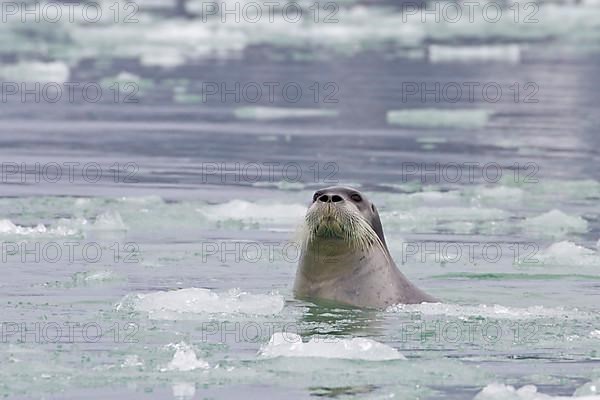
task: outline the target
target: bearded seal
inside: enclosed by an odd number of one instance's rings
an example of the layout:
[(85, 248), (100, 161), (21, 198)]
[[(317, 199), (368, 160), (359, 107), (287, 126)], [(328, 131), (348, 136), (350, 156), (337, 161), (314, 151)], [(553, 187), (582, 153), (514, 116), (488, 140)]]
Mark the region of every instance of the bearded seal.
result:
[(415, 286), (400, 272), (391, 257), (387, 247), (380, 218), (376, 207), (359, 191), (350, 187), (332, 186), (314, 192), (312, 203), (307, 211), (302, 232), (303, 240), (301, 254), (294, 284), (294, 293), (297, 298), (331, 301), (356, 307), (382, 309), (397, 303), (410, 304), (439, 301)]

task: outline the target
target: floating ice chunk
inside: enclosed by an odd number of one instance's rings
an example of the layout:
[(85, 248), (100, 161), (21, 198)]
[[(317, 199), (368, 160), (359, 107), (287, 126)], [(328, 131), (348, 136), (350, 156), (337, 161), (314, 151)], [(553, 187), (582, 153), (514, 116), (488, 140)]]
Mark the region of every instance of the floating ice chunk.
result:
[(551, 245), (542, 252), (540, 258), (544, 265), (556, 265), (579, 266), (600, 266), (600, 255), (595, 251), (575, 244), (575, 243), (568, 241), (561, 241)]
[(161, 371), (191, 371), (197, 369), (209, 369), (209, 364), (205, 361), (197, 358), (197, 355), (192, 347), (184, 342), (179, 342), (181, 343), (168, 345), (176, 349), (173, 358), (166, 367), (162, 368)]
[(591, 381), (583, 385), (577, 389), (574, 393), (574, 397), (579, 400), (584, 399), (600, 399), (600, 379), (596, 379)]
[(417, 143), (430, 144), (438, 144), (447, 143), (449, 139), (442, 137), (436, 137), (433, 136), (429, 137), (420, 137), (415, 139)]
[(423, 128), (443, 128), (472, 129), (485, 127), (488, 122), (491, 112), (487, 110), (477, 109), (451, 109), (453, 110), (427, 108), (422, 109), (392, 110), (387, 112), (387, 120), (388, 124)]
[(138, 75), (131, 73), (127, 71), (122, 71), (114, 78), (116, 82), (123, 83), (134, 82), (138, 83), (140, 82), (142, 78)]
[(35, 232), (38, 233), (42, 232), (46, 232), (46, 228), (44, 225), (40, 224), (33, 228), (24, 227), (15, 225), (13, 222), (7, 219), (2, 219), (4, 220), (0, 220), (0, 233), (5, 234), (27, 234)]
[(164, 200), (160, 196), (152, 195), (148, 195), (150, 196), (128, 197), (127, 196), (119, 198), (119, 201), (127, 204), (144, 205), (164, 205)]
[(571, 216), (566, 214), (559, 210), (555, 209), (535, 217), (526, 218), (522, 223), (524, 229), (531, 231), (536, 232), (545, 236), (561, 236), (568, 233), (582, 233), (587, 231), (588, 227), (587, 221), (578, 216)]
[[(590, 332), (589, 336), (592, 338), (600, 339), (600, 330), (595, 330), (591, 332)], [(600, 385), (599, 388), (600, 390)]]
[(264, 107), (241, 107), (234, 110), (234, 116), (239, 119), (266, 120), (275, 120), (295, 118), (309, 118), (330, 117), (334, 117), (338, 115), (337, 110), (300, 108), (286, 108)]
[(127, 355), (121, 365), (122, 368), (130, 368), (139, 367), (144, 365), (142, 361), (140, 359), (138, 355)]
[(444, 207), (440, 206), (436, 207), (418, 207), (407, 211), (399, 212), (395, 211), (389, 212), (383, 212), (380, 214), (384, 224), (389, 224), (390, 228), (394, 228), (403, 231), (422, 231), (425, 229), (438, 229), (442, 228), (454, 232), (470, 232), (477, 226), (485, 226), (494, 227), (501, 221), (508, 217), (508, 213), (502, 210), (494, 208), (464, 207)]
[(93, 271), (81, 272), (75, 273), (72, 277), (73, 283), (77, 285), (82, 285), (94, 283), (108, 282), (120, 279), (120, 277), (111, 270), (103, 270), (101, 271)]
[(492, 200), (502, 202), (510, 201), (511, 202), (520, 201), (524, 194), (523, 189), (504, 186), (488, 187), (483, 186), (475, 189), (475, 195), (477, 199)]
[[(79, 230), (71, 225), (70, 220), (60, 220), (57, 226), (53, 228), (40, 223), (34, 227), (26, 227), (14, 224), (13, 222), (7, 219), (0, 220), (0, 235), (4, 235), (9, 236), (13, 235), (18, 236), (30, 236), (53, 237), (73, 236), (79, 234)], [(70, 222), (66, 225), (61, 224), (60, 222)]]
[[(583, 199), (592, 198), (600, 196), (600, 182), (594, 180), (589, 179), (585, 180), (541, 180), (535, 185), (530, 185), (529, 190), (536, 194), (543, 195), (559, 196), (571, 199)], [(526, 172), (522, 174), (525, 176)]]
[(488, 61), (498, 61), (512, 63), (520, 63), (520, 49), (519, 45), (513, 44), (508, 45), (480, 46), (458, 46), (430, 45), (428, 51), (430, 62), (434, 63), (447, 62), (452, 62), (456, 61), (461, 62)]
[(188, 93), (186, 87), (175, 87), (173, 94), (173, 99), (176, 103), (181, 104), (193, 104), (202, 103), (203, 99), (202, 95), (193, 93)]
[(306, 211), (306, 207), (299, 204), (279, 204), (273, 203), (265, 204), (253, 203), (242, 200), (233, 200), (223, 204), (211, 205), (196, 210), (212, 221), (221, 221), (234, 220), (238, 221), (255, 222), (297, 223), (301, 221)]
[(241, 119), (266, 120), (274, 120), (296, 118), (307, 118), (330, 117), (337, 116), (337, 111), (333, 110), (317, 109), (286, 108), (264, 107), (242, 107), (234, 110), (235, 117)]
[(559, 318), (563, 317), (573, 318), (577, 317), (584, 318), (589, 317), (589, 315), (576, 309), (552, 308), (548, 308), (541, 306), (533, 306), (525, 308), (508, 307), (499, 305), (464, 305), (440, 303), (423, 303), (421, 304), (399, 304), (388, 307), (385, 312), (400, 313), (420, 313), (424, 315), (442, 315), (462, 318), (463, 317), (480, 317), (496, 319), (522, 319), (545, 318)]
[(267, 295), (246, 293), (235, 289), (219, 294), (208, 289), (196, 288), (188, 288), (171, 291), (164, 291), (142, 294), (128, 295), (116, 306), (117, 310), (128, 306), (139, 312), (147, 312), (150, 319), (195, 319), (207, 314), (220, 313), (232, 314), (271, 315), (280, 313), (284, 306), (284, 297), (274, 294)]
[(259, 356), (264, 358), (285, 357), (313, 357), (347, 359), (376, 361), (393, 360), (402, 360), (406, 358), (397, 350), (389, 346), (370, 339), (363, 338), (343, 339), (337, 338), (321, 339), (321, 340), (314, 338), (305, 344), (299, 335), (291, 333), (285, 333), (279, 332), (272, 335), (268, 344), (262, 347), (259, 352)]
[(162, 49), (156, 49), (156, 53), (144, 53), (140, 58), (140, 63), (144, 66), (156, 66), (166, 68), (173, 68), (185, 64), (185, 59), (184, 55), (180, 52), (176, 50)]
[(51, 82), (62, 83), (68, 80), (70, 72), (69, 68), (64, 62), (50, 62), (46, 63), (37, 61), (29, 62), (23, 61), (13, 65), (3, 65), (0, 69), (0, 75), (3, 79), (8, 80), (31, 82)]
[(195, 383), (185, 382), (177, 382), (172, 385), (172, 390), (173, 396), (177, 399), (190, 399), (194, 397), (196, 393)]
[(474, 400), (516, 400), (534, 397), (538, 389), (532, 385), (524, 386), (517, 391), (514, 387), (499, 383), (491, 383), (482, 389), (474, 398)]
[(102, 271), (92, 271), (78, 272), (73, 274), (70, 281), (61, 281), (47, 282), (43, 285), (46, 287), (61, 287), (65, 288), (82, 287), (107, 283), (117, 281), (123, 279), (122, 277), (109, 270), (104, 270)]
[(114, 84), (119, 84), (121, 89), (126, 91), (131, 92), (133, 88), (142, 92), (147, 89), (151, 88), (153, 85), (153, 81), (150, 79), (145, 79), (135, 74), (131, 73), (127, 71), (122, 71), (115, 76), (106, 77), (102, 79), (101, 83), (104, 87), (111, 88)]
[(499, 209), (493, 208), (465, 207), (420, 207), (414, 210), (417, 215), (435, 220), (444, 221), (488, 221), (505, 219), (509, 215), (504, 211)]
[(414, 199), (429, 206), (433, 206), (437, 205), (441, 206), (458, 205), (461, 201), (461, 197), (459, 191), (448, 191), (444, 192), (436, 191), (424, 191), (410, 194), (407, 196), (411, 199)]
[(517, 389), (512, 386), (499, 383), (492, 383), (483, 388), (474, 398), (474, 400), (559, 400), (566, 399), (589, 400), (600, 400), (600, 396), (594, 396), (596, 395), (579, 397), (563, 396), (554, 396), (538, 393), (536, 385), (527, 385)]
[(306, 188), (306, 184), (299, 182), (292, 182), (283, 180), (285, 181), (269, 182), (256, 182), (251, 185), (257, 187), (273, 187), (282, 190), (302, 190)]
[(80, 234), (82, 230), (86, 229), (88, 226), (88, 221), (84, 218), (76, 218), (70, 219), (62, 218), (57, 221), (56, 227), (51, 229), (55, 233), (60, 236), (67, 236)]
[(120, 214), (117, 211), (111, 210), (103, 213), (97, 216), (95, 222), (89, 228), (93, 230), (112, 231), (124, 231), (128, 229), (123, 220)]

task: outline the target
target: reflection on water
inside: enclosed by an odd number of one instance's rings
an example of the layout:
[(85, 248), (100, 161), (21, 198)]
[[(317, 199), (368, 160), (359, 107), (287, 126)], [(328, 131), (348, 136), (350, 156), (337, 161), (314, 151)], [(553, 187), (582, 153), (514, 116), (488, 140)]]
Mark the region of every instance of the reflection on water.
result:
[(357, 337), (377, 337), (383, 334), (382, 318), (374, 311), (351, 309), (353, 308), (339, 308), (339, 305), (318, 302), (313, 305), (309, 305), (299, 322), (303, 328), (302, 336), (308, 338), (318, 335), (324, 336)]

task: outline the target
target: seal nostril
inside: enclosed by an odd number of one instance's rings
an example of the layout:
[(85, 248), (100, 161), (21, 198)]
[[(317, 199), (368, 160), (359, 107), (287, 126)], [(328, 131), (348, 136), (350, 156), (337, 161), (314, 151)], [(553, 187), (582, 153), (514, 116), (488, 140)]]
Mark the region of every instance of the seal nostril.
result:
[(341, 196), (335, 195), (334, 194), (331, 198), (332, 202), (339, 202), (343, 200)]
[(324, 202), (328, 202), (329, 200), (329, 199), (328, 195), (325, 194), (321, 196), (318, 199), (319, 201)]

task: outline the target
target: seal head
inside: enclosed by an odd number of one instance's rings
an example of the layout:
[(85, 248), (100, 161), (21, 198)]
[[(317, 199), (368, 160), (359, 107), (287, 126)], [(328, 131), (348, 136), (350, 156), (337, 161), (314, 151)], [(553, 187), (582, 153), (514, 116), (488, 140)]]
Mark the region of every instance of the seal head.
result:
[(416, 287), (398, 270), (389, 253), (377, 209), (364, 194), (351, 187), (334, 186), (319, 190), (313, 194), (313, 201), (307, 212), (303, 229), (303, 246), (294, 286), (294, 294), (300, 298), (332, 301), (348, 305), (369, 308), (382, 308), (399, 303), (414, 303), (437, 301)]

